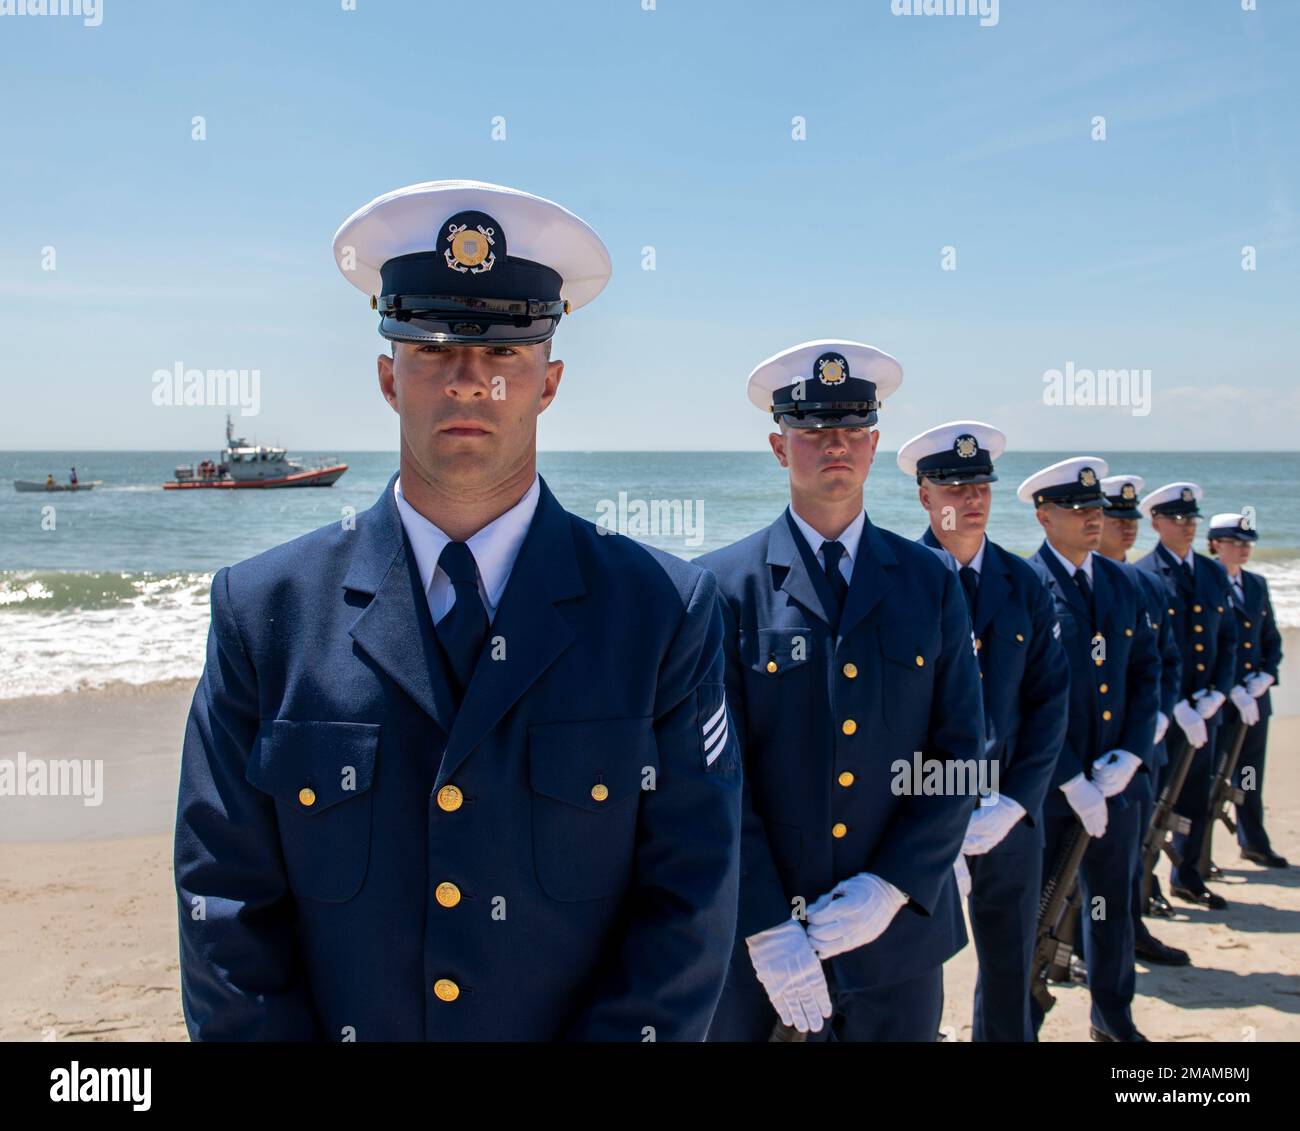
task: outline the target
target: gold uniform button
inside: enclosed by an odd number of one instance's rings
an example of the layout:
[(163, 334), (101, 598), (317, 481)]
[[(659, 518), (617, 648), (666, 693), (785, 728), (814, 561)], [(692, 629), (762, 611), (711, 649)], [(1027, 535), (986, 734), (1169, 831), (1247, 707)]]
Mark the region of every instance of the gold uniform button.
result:
[(847, 833), (847, 827), (843, 822), (838, 822), (832, 826), (832, 836), (838, 839), (845, 837)]
[(1224, 607), (1222, 606), (1217, 606), (1217, 610), (1220, 614), (1224, 612)]
[(774, 673), (778, 670), (778, 666), (775, 661), (769, 660), (766, 666), (766, 670), (770, 673)]
[(1196, 666), (1196, 670), (1201, 672), (1205, 671), (1205, 665), (1202, 663), (1198, 663)]
[(1194, 646), (1194, 651), (1200, 652), (1204, 650), (1204, 645), (1198, 642)]
[(1251, 622), (1247, 620), (1243, 622), (1245, 628), (1248, 628), (1252, 627)]
[(1104, 663), (1104, 659), (1098, 657), (1094, 659), (1095, 666), (1102, 667)]
[(309, 807), (315, 804), (316, 798), (315, 792), (310, 788), (305, 788), (301, 789), (298, 795), (298, 799), (303, 806)]
[(603, 802), (608, 798), (609, 794), (608, 787), (602, 783), (596, 783), (591, 789), (590, 794), (593, 799), (598, 802)]
[(1193, 632), (1200, 633), (1204, 631), (1203, 626), (1199, 624), (1193, 625)]
[(1252, 648), (1252, 644), (1250, 641), (1246, 641), (1243, 645), (1244, 648), (1248, 649)]
[(842, 732), (847, 736), (851, 736), (856, 733), (857, 727), (856, 721), (852, 719), (847, 719), (842, 724)]
[(919, 667), (923, 667), (925, 662), (923, 656), (917, 654), (915, 661), (916, 665)]
[(1108, 684), (1104, 682), (1100, 684), (1099, 689), (1100, 693), (1105, 694), (1108, 692)]
[(1130, 637), (1133, 636), (1133, 628), (1125, 628), (1125, 635)]
[(976, 651), (980, 650), (982, 646), (982, 639), (976, 638), (974, 642), (974, 647)]
[(1023, 634), (1018, 632), (1015, 637), (1018, 642), (1023, 642), (1025, 638)]
[(459, 788), (452, 785), (445, 785), (438, 791), (437, 802), (440, 809), (446, 812), (452, 812), (458, 810), (463, 802), (463, 795)]
[(1112, 717), (1112, 713), (1108, 710), (1104, 710), (1102, 713), (1102, 719), (1105, 721), (1110, 721)]
[(1246, 662), (1244, 665), (1245, 669), (1250, 670), (1253, 666), (1250, 662)]
[(1202, 612), (1202, 606), (1199, 604), (1194, 604), (1193, 608), (1193, 612), (1198, 613)]
[(460, 994), (460, 988), (453, 980), (443, 978), (436, 981), (434, 985), (434, 993), (441, 1001), (448, 1002), (456, 1001)]
[(858, 670), (855, 664), (850, 662), (844, 664), (842, 669), (843, 675), (847, 678), (852, 679), (856, 678), (858, 674)]
[(843, 771), (838, 776), (838, 782), (841, 786), (846, 788), (851, 786), (854, 782), (855, 778), (853, 773), (849, 771)]
[(438, 884), (435, 890), (435, 896), (438, 903), (445, 908), (456, 907), (462, 898), (460, 889), (453, 883), (444, 881)]
[(1176, 611), (1172, 606), (1168, 610), (1168, 614), (1171, 616), (1175, 615)]

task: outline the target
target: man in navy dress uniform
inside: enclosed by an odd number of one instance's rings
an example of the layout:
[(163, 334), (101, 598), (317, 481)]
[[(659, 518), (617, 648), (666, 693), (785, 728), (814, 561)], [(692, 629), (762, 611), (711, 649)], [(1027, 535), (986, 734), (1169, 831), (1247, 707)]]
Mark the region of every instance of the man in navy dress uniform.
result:
[(1233, 782), (1242, 792), (1245, 801), (1237, 807), (1237, 839), (1244, 858), (1267, 867), (1287, 868), (1287, 859), (1274, 851), (1264, 825), (1262, 791), (1269, 718), (1272, 714), (1270, 688), (1277, 680), (1282, 657), (1282, 641), (1271, 602), (1267, 582), (1260, 574), (1244, 569), (1259, 535), (1255, 525), (1243, 513), (1223, 513), (1212, 517), (1207, 539), (1209, 552), (1219, 560), (1228, 575), (1232, 603), (1238, 629), (1236, 682), (1229, 693), (1229, 702), (1225, 707), (1229, 723), (1244, 722), (1249, 728), (1242, 746)]
[(1226, 900), (1209, 890), (1199, 871), (1199, 858), (1205, 832), (1222, 705), (1235, 681), (1237, 631), (1226, 574), (1215, 562), (1193, 550), (1202, 491), (1195, 483), (1179, 481), (1165, 485), (1142, 497), (1139, 510), (1150, 519), (1159, 539), (1157, 546), (1135, 564), (1161, 581), (1182, 662), (1182, 682), (1166, 741), (1167, 755), (1166, 775), (1172, 774), (1182, 758), (1190, 756), (1190, 766), (1174, 809), (1191, 823), (1188, 833), (1173, 836), (1173, 847), (1181, 862), (1171, 869), (1171, 893), (1179, 899), (1215, 910), (1226, 908)]
[(972, 813), (961, 851), (969, 877), (969, 913), (978, 961), (972, 1032), (974, 1041), (1034, 1041), (1029, 1005), (1033, 954), (1042, 881), (1042, 809), (1065, 735), (1068, 713), (1069, 670), (1058, 636), (1054, 601), (1041, 579), (1023, 559), (986, 538), (996, 460), (1006, 448), (1003, 432), (979, 421), (953, 421), (925, 431), (901, 447), (896, 458), (901, 471), (916, 479), (920, 503), (930, 521), (919, 542), (945, 552), (960, 581), (972, 618), (981, 675), (988, 761), (997, 770), (997, 792)]
[(702, 1040), (720, 993), (736, 921), (740, 795), (740, 753), (725, 702), (721, 615), (711, 574), (597, 528), (563, 510), (535, 470), (536, 419), (556, 395), (563, 363), (549, 360), (549, 340), (561, 316), (594, 298), (609, 276), (609, 257), (594, 231), (560, 206), (513, 189), (457, 180), (417, 185), (382, 196), (352, 215), (334, 238), (339, 267), (382, 313), (380, 331), (395, 347), (378, 360), (379, 388), (400, 419), (400, 469), (369, 510), (216, 573), (207, 659), (186, 727), (175, 843), (184, 1019), (194, 1040)]
[[(1076, 822), (1090, 838), (1080, 871), (1083, 950), (1091, 999), (1091, 1039), (1125, 1042), (1145, 1040), (1134, 1024), (1131, 1007), (1135, 986), (1132, 885), (1141, 837), (1140, 807), (1131, 789), (1134, 776), (1151, 772), (1160, 665), (1153, 633), (1138, 586), (1120, 566), (1095, 553), (1100, 543), (1105, 499), (1100, 486), (1108, 465), (1096, 457), (1072, 457), (1033, 474), (1021, 484), (1017, 497), (1033, 506), (1046, 540), (1029, 562), (1052, 591), (1070, 671), (1069, 727), (1044, 808), (1045, 868), (1050, 868)], [(1036, 1028), (1042, 1024), (1042, 1008), (1030, 1002)]]
[(745, 767), (740, 908), (735, 955), (709, 1039), (762, 1041), (778, 1023), (850, 1041), (936, 1039), (942, 1011), (942, 963), (967, 941), (952, 868), (985, 777), (982, 707), (970, 621), (958, 578), (930, 550), (872, 524), (863, 508), (863, 488), (878, 444), (877, 409), (903, 380), (897, 360), (867, 345), (824, 339), (794, 347), (762, 363), (749, 377), (749, 399), (778, 423), (769, 446), (789, 475), (791, 504), (770, 527), (699, 560), (717, 574), (726, 619), (727, 695), (742, 742)]
[[(1160, 777), (1166, 763), (1164, 740), (1181, 683), (1181, 659), (1168, 613), (1162, 584), (1152, 575), (1127, 562), (1127, 553), (1136, 540), (1140, 512), (1137, 501), (1145, 480), (1135, 475), (1111, 475), (1102, 479), (1102, 489), (1109, 505), (1104, 509), (1102, 535), (1098, 553), (1122, 566), (1139, 587), (1155, 636), (1160, 665), (1157, 720), (1151, 773), (1136, 775), (1130, 789), (1140, 810), (1139, 853), (1134, 873), (1133, 906), (1136, 957), (1150, 965), (1187, 966), (1191, 961), (1188, 952), (1165, 944), (1151, 934), (1144, 920), (1147, 911), (1143, 899), (1144, 882), (1141, 840), (1146, 834), (1154, 809)], [(1168, 906), (1152, 877), (1152, 903), (1169, 915)]]

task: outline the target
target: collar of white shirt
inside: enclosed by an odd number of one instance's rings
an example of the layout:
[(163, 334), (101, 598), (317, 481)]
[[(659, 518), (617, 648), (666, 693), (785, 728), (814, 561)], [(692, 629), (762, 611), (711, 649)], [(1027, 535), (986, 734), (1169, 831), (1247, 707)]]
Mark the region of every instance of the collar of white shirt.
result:
[[(967, 565), (978, 574), (980, 574), (987, 544), (987, 537), (984, 536), (976, 553)], [(956, 565), (959, 570), (964, 567), (954, 558)]]
[[(860, 511), (854, 520), (834, 541), (838, 541), (845, 549), (840, 564), (841, 571), (847, 579), (851, 579), (852, 571), (852, 564), (855, 560), (866, 518), (865, 511)], [(790, 512), (799, 530), (820, 564), (824, 567), (825, 563), (822, 547), (826, 539), (797, 513), (791, 504)]]
[[(540, 480), (536, 473), (532, 484), (519, 502), (470, 537), (466, 542), (477, 564), (480, 591), (490, 620), (494, 614), (534, 515), (540, 496)], [(448, 576), (436, 566), (442, 551), (452, 538), (413, 508), (403, 495), (399, 476), (394, 485), (394, 493), (400, 516), (413, 550), (421, 579), (435, 623), (449, 610), (455, 599)]]
[[(1068, 576), (1072, 578), (1076, 570), (1075, 565), (1059, 552), (1050, 542), (1047, 542), (1048, 547), (1057, 558), (1065, 569)], [(1089, 552), (1079, 568), (1083, 570), (1090, 584), (1093, 582), (1093, 574), (1092, 563), (1093, 553)]]

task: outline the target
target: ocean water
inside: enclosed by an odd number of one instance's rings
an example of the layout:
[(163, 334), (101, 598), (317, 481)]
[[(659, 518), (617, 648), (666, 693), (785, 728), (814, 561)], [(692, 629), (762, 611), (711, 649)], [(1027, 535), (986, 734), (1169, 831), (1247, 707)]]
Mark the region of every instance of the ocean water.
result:
[[(216, 569), (374, 504), (397, 465), (396, 452), (294, 452), (296, 456), (339, 455), (350, 469), (333, 488), (276, 490), (169, 492), (160, 488), (178, 463), (191, 463), (211, 452), (0, 452), (0, 699), (124, 683), (140, 684), (197, 677), (202, 668), (210, 578)], [(769, 453), (543, 452), (538, 468), (559, 501), (574, 513), (688, 558), (734, 541), (773, 521), (788, 501), (786, 477)], [(1280, 623), (1300, 627), (1300, 453), (1126, 453), (1111, 459), (1111, 471), (1144, 475), (1149, 488), (1184, 477), (1204, 486), (1206, 515), (1253, 505), (1261, 535), (1251, 566), (1269, 579)], [(1023, 477), (1073, 452), (1012, 452), (999, 459), (989, 536), (1015, 552), (1031, 553), (1041, 540), (1031, 509), (1014, 498)], [(867, 508), (873, 522), (910, 537), (919, 536), (925, 524), (912, 481), (897, 470), (893, 454), (881, 452), (867, 485)], [(94, 491), (74, 494), (19, 494), (13, 479), (65, 479), (74, 462), (82, 481), (103, 480)], [(1154, 536), (1144, 521), (1134, 557), (1154, 545)]]

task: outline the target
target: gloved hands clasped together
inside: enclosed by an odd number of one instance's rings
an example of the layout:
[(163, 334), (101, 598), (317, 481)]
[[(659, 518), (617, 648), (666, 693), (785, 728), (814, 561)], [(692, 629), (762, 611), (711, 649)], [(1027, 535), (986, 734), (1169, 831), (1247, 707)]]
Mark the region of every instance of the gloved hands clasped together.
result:
[(783, 1023), (804, 1032), (818, 1032), (833, 1011), (821, 961), (872, 942), (884, 932), (908, 899), (896, 887), (872, 873), (861, 873), (842, 881), (812, 904), (807, 911), (808, 927), (793, 919), (745, 939), (758, 978)]

